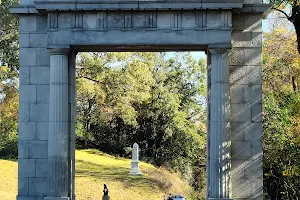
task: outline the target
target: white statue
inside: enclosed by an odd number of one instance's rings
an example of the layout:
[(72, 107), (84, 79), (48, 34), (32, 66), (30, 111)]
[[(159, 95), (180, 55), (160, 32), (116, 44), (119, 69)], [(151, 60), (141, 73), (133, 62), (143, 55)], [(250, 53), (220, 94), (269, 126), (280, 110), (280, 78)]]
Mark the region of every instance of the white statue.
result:
[(142, 174), (139, 169), (139, 147), (137, 143), (134, 143), (133, 145), (132, 152), (132, 156), (131, 169), (129, 173), (129, 174), (134, 175), (140, 175)]

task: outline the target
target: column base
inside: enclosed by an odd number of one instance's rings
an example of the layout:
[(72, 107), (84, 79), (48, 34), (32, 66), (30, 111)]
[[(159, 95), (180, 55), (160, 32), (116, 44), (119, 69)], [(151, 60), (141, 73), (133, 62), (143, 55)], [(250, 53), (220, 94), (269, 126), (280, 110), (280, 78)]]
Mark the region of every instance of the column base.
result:
[(44, 197), (44, 200), (69, 200), (72, 198), (68, 197)]

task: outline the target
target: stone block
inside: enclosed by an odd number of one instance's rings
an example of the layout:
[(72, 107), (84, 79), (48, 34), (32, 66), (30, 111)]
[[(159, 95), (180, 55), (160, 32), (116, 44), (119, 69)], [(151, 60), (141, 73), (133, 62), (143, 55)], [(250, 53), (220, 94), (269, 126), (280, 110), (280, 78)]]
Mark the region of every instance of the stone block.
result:
[(29, 193), (29, 186), (28, 188), (29, 183), (28, 178), (20, 178), (19, 176), (18, 181), (18, 195), (28, 195)]
[(23, 66), (19, 68), (19, 81), (20, 85), (25, 84), (29, 84), (30, 76), (30, 72), (29, 67), (23, 67)]
[(244, 178), (245, 179), (241, 178), (237, 179), (232, 179), (232, 195), (233, 199), (243, 199), (243, 198), (247, 199), (251, 197), (252, 195), (252, 181), (248, 179)]
[(48, 139), (49, 126), (48, 124), (50, 123), (46, 122), (37, 122), (37, 140), (43, 140), (47, 141)]
[(263, 153), (262, 141), (253, 141), (251, 145), (251, 149), (252, 159), (254, 159), (261, 158)]
[[(22, 15), (20, 16), (19, 17), (19, 30), (21, 33), (24, 32), (35, 32), (36, 30), (36, 16), (34, 15)], [(25, 0), (21, 0), (21, 5), (22, 3), (22, 1), (23, 1)]]
[(252, 189), (251, 193), (252, 193), (251, 199), (258, 199), (256, 200), (260, 199), (259, 200), (263, 199), (263, 180), (262, 178), (260, 179), (252, 179), (251, 182), (251, 191)]
[(20, 48), (19, 58), (20, 60), (20, 67), (29, 66), (35, 66), (36, 64), (36, 49), (34, 48)]
[[(45, 33), (31, 33), (29, 39), (29, 43), (30, 47), (47, 47), (47, 34)], [(38, 57), (37, 59), (39, 59)]]
[(217, 28), (221, 26), (221, 12), (208, 12), (207, 15), (207, 27), (210, 28)]
[(231, 178), (234, 179), (242, 179), (246, 178), (245, 175), (245, 165), (246, 165), (250, 162), (246, 160), (232, 160), (231, 163)]
[(261, 66), (262, 62), (261, 55), (262, 51), (261, 48), (233, 48), (230, 53), (229, 56), (229, 65), (235, 66), (236, 65), (243, 66), (247, 65), (254, 66)]
[(241, 104), (243, 103), (237, 104), (232, 104), (234, 103), (230, 104), (231, 108), (230, 117), (230, 121), (233, 122), (247, 122), (251, 120), (251, 104)]
[(29, 115), (30, 114), (29, 105), (31, 104), (27, 103), (20, 103), (19, 106), (19, 122), (28, 122), (29, 120)]
[(38, 48), (37, 51), (37, 61), (36, 65), (39, 66), (48, 66), (49, 68), (50, 64), (50, 53), (48, 49), (46, 48)]
[(254, 15), (255, 14), (246, 15), (248, 14), (243, 15), (239, 14), (237, 15), (233, 15), (233, 23), (232, 21), (234, 31), (253, 32), (262, 32), (262, 18), (260, 14)]
[(47, 141), (30, 141), (28, 142), (29, 146), (28, 150), (29, 154), (29, 158), (47, 158), (48, 156), (48, 145)]
[(35, 177), (35, 159), (25, 159), (19, 158), (18, 161), (18, 177), (23, 177), (21, 178), (30, 177)]
[(36, 101), (36, 85), (26, 85), (22, 84), (21, 86), (20, 84), (19, 91), (20, 96), (19, 98), (19, 102), (22, 103), (35, 103)]
[(247, 163), (244, 168), (245, 176), (248, 179), (259, 179), (263, 178), (263, 163), (262, 156), (261, 156), (254, 159), (252, 159), (248, 162)]
[(21, 48), (24, 47), (29, 47), (29, 33), (20, 33), (19, 36), (19, 44)]
[(35, 103), (37, 104), (30, 104), (30, 121), (41, 122), (47, 122), (49, 118), (49, 104), (39, 103)]
[(251, 105), (251, 118), (252, 122), (254, 122), (258, 123), (262, 122), (262, 104), (260, 103), (255, 103)]
[(252, 47), (261, 47), (262, 45), (262, 33), (260, 32), (249, 32), (237, 31), (233, 31), (232, 34), (232, 47), (249, 47), (247, 48)]
[(238, 140), (239, 141), (244, 141), (242, 140), (253, 142), (261, 142), (262, 140), (262, 123), (253, 123), (249, 121), (248, 122), (244, 122), (240, 123), (232, 122), (231, 125), (231, 140), (234, 141)]
[(250, 159), (252, 154), (251, 150), (252, 150), (251, 146), (251, 142), (243, 141), (234, 141), (232, 144), (232, 160), (246, 160)]
[(36, 159), (36, 177), (47, 177), (48, 161), (48, 159)]
[(262, 104), (262, 85), (258, 84), (260, 85), (250, 85), (249, 88), (249, 101), (247, 102), (254, 104)]
[(230, 74), (229, 78), (230, 80), (230, 84), (233, 85), (237, 84), (236, 88), (237, 87), (242, 84), (246, 85), (249, 84), (254, 84), (258, 85), (262, 84), (262, 70), (261, 66), (230, 66)]
[(33, 195), (40, 196), (46, 196), (47, 194), (47, 178), (29, 178), (29, 194), (33, 196)]
[(30, 83), (33, 84), (49, 84), (50, 74), (50, 68), (48, 67), (31, 67), (30, 70)]
[(29, 150), (28, 152), (29, 146), (28, 141), (23, 141), (19, 140), (18, 143), (18, 156), (19, 160), (20, 158), (24, 159), (22, 158), (26, 159), (30, 156), (28, 156), (29, 154)]
[(247, 95), (248, 85), (239, 84), (235, 84), (230, 87), (230, 103), (247, 103), (247, 97), (248, 99)]
[(47, 15), (40, 15), (36, 17), (36, 21), (37, 31), (46, 31), (47, 29), (48, 22), (47, 19), (48, 21)]
[(50, 86), (48, 85), (37, 85), (37, 103), (49, 103), (49, 102)]
[[(74, 14), (66, 13), (60, 13), (58, 19), (58, 27), (61, 29), (68, 29), (72, 28), (72, 18)], [(94, 26), (93, 28), (95, 28)]]
[(19, 122), (18, 127), (19, 130), (18, 135), (19, 141), (28, 140), (35, 140), (36, 136), (36, 126), (35, 122)]

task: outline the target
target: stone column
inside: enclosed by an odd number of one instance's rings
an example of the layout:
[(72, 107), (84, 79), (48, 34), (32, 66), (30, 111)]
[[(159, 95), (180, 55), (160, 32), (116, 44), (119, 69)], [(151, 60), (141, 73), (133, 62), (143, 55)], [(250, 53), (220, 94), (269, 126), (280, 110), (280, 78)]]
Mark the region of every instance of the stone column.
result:
[(209, 107), (210, 111), (209, 117), (208, 150), (208, 162), (207, 166), (209, 167), (208, 180), (208, 199), (212, 200), (223, 199), (229, 199), (230, 195), (230, 146), (229, 135), (230, 131), (229, 126), (229, 78), (228, 49), (221, 49), (216, 48), (212, 49), (209, 49), (210, 53), (210, 84), (209, 82), (210, 93), (209, 97), (210, 101)]
[(48, 147), (48, 195), (44, 200), (69, 200), (70, 181), (69, 168), (69, 116), (68, 93), (68, 56), (69, 52), (68, 49), (50, 49), (50, 91), (49, 114), (49, 124)]

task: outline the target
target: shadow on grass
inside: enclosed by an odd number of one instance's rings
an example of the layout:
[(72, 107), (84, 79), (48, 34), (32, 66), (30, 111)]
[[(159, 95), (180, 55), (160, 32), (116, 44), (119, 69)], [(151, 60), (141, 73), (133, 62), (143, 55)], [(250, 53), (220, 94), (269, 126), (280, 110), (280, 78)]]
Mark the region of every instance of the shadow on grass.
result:
[(130, 168), (119, 166), (106, 166), (101, 164), (97, 164), (86, 161), (80, 160), (76, 160), (76, 177), (92, 177), (94, 178), (108, 180), (121, 182), (125, 187), (150, 187), (155, 188), (157, 187), (163, 189), (167, 189), (171, 186), (159, 180), (153, 178), (146, 175), (138, 176), (133, 176), (128, 174), (130, 169)]

